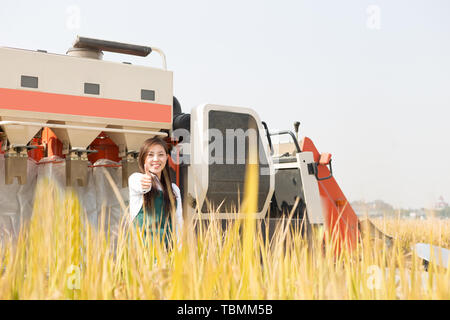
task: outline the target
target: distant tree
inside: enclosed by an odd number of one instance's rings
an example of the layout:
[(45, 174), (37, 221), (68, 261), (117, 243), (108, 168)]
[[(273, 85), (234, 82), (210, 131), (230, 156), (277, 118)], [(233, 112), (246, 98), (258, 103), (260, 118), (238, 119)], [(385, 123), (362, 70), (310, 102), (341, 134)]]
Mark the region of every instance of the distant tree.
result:
[(448, 218), (450, 218), (450, 206), (446, 206), (446, 207), (442, 209), (437, 212), (436, 216)]

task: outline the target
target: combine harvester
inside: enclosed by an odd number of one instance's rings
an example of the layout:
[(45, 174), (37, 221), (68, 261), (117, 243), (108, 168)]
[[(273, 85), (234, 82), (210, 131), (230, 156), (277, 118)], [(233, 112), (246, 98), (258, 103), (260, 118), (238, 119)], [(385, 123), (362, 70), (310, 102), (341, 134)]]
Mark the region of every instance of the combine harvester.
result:
[[(331, 154), (319, 153), (310, 138), (298, 139), (298, 123), (294, 124), (296, 133), (289, 131), (271, 132), (255, 111), (249, 108), (207, 104), (194, 108), (190, 114), (184, 113), (173, 93), (172, 72), (167, 70), (164, 52), (156, 48), (78, 37), (66, 55), (2, 47), (0, 51), (0, 227), (3, 234), (16, 235), (21, 221), (31, 216), (32, 200), (36, 181), (44, 176), (51, 176), (63, 186), (70, 186), (76, 189), (91, 222), (97, 226), (99, 211), (105, 204), (111, 213), (111, 223), (117, 225), (122, 213), (117, 198), (104, 174), (111, 175), (126, 202), (128, 198), (127, 182), (130, 174), (138, 170), (137, 157), (140, 146), (145, 139), (155, 136), (164, 137), (174, 149), (169, 162), (175, 182), (182, 192), (185, 218), (191, 217), (209, 219), (211, 215), (224, 220), (243, 215), (239, 210), (244, 188), (244, 180), (249, 148), (257, 148), (259, 171), (258, 199), (256, 216), (273, 230), (276, 222), (293, 211), (292, 222), (313, 229), (326, 229), (329, 236), (334, 230), (339, 244), (354, 248), (361, 235), (361, 223), (332, 175)], [(153, 51), (162, 56), (162, 69), (101, 60), (105, 51), (145, 57)], [(272, 144), (272, 137), (287, 134), (293, 141), (287, 144)], [(388, 239), (369, 222), (368, 229)]]

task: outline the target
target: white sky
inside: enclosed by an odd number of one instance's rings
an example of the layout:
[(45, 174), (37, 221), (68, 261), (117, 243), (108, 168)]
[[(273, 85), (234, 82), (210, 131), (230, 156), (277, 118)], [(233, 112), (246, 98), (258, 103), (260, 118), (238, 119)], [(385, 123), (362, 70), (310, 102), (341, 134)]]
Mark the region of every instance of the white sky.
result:
[[(294, 121), (299, 119), (301, 134), (313, 139), (320, 152), (332, 152), (335, 177), (349, 200), (368, 200), (382, 199), (396, 206), (413, 207), (430, 207), (440, 195), (450, 201), (450, 144), (449, 140), (450, 100), (450, 2), (446, 0), (388, 0), (234, 1), (94, 1), (19, 1), (2, 0), (0, 8), (0, 45), (31, 49), (44, 49), (50, 52), (65, 53), (77, 34), (90, 37), (159, 47), (165, 51), (169, 69), (174, 71), (174, 93), (180, 101), (185, 112), (202, 102), (250, 107), (257, 111), (272, 130), (291, 129)], [(147, 58), (136, 58), (105, 53), (105, 59), (160, 66), (161, 60), (157, 55)], [(375, 5), (380, 11), (379, 20), (371, 9)]]

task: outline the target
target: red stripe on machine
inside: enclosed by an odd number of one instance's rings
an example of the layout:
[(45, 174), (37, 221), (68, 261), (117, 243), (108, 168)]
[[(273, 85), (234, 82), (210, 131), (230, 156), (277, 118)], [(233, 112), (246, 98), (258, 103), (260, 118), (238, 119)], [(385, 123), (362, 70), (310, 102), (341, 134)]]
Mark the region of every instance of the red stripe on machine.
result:
[(0, 108), (5, 109), (35, 112), (41, 112), (72, 115), (89, 116), (107, 118), (114, 118), (128, 120), (134, 120), (171, 123), (171, 118), (172, 106), (160, 104), (109, 99), (50, 93), (13, 89), (0, 88)]

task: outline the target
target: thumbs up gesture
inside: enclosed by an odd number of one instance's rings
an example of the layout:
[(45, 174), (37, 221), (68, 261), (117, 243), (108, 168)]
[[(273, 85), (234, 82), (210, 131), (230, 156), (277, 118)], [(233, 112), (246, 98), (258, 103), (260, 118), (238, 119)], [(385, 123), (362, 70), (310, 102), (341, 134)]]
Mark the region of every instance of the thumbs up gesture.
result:
[(145, 190), (150, 189), (150, 188), (152, 184), (152, 178), (151, 174), (148, 169), (147, 165), (145, 163), (144, 167), (145, 173), (142, 175), (141, 182), (142, 189)]

